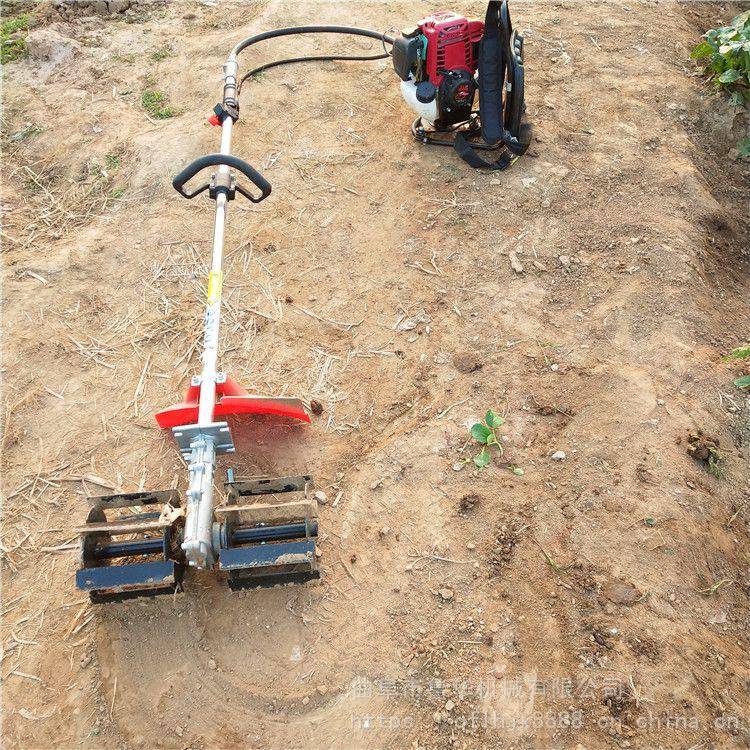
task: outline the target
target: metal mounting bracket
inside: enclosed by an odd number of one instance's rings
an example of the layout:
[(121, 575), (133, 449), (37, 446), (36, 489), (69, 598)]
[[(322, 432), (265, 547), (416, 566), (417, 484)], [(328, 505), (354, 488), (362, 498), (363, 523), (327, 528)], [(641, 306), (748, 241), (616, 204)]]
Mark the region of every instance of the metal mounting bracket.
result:
[(193, 442), (202, 435), (210, 438), (214, 441), (216, 453), (235, 453), (235, 448), (229, 427), (227, 422), (215, 422), (202, 426), (196, 424), (173, 427), (172, 432), (177, 442), (181, 454), (186, 458), (190, 457)]

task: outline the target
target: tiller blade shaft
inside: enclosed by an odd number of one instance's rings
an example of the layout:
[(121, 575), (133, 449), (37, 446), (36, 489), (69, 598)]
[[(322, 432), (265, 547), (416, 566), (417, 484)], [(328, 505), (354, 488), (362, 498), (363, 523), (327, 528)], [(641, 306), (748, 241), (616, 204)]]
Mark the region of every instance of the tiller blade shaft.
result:
[[(253, 396), (217, 369), (222, 287), (222, 262), (227, 205), (238, 193), (256, 204), (270, 195), (271, 185), (249, 164), (230, 154), (232, 127), (238, 115), (237, 94), (238, 65), (234, 51), (224, 68), (224, 102), (216, 108), (215, 124), (221, 124), (221, 152), (198, 158), (175, 177), (172, 184), (183, 197), (192, 198), (206, 190), (215, 203), (212, 260), (207, 286), (201, 374), (192, 378), (186, 400), (156, 414), (159, 426), (171, 430), (188, 465), (187, 504), (181, 509), (177, 491), (98, 497), (81, 532), (82, 565), (77, 576), (77, 587), (90, 593), (93, 602), (172, 592), (180, 585), (185, 567), (226, 571), (232, 589), (317, 578), (315, 560), (316, 510), (313, 502), (238, 507), (236, 499), (249, 495), (306, 490), (311, 484), (310, 477), (253, 480), (227, 483), (230, 505), (217, 515), (214, 506), (214, 484), (217, 455), (235, 451), (227, 417), (231, 415), (271, 415), (311, 422), (300, 399)], [(109, 509), (162, 504), (157, 510), (108, 520), (104, 511)], [(184, 186), (203, 169), (217, 166), (208, 183), (188, 192)], [(234, 169), (245, 176), (261, 193), (238, 184)]]

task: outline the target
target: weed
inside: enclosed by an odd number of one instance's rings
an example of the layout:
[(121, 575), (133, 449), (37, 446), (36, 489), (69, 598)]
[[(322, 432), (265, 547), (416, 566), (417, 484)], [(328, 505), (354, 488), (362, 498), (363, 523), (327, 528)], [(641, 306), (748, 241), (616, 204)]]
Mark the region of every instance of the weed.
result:
[(472, 438), (483, 447), (480, 452), (473, 458), (473, 462), (478, 469), (484, 469), (491, 461), (491, 457), (490, 448), (494, 445), (502, 456), (503, 454), (503, 449), (495, 430), (505, 423), (504, 419), (498, 415), (492, 410), (488, 410), (483, 421), (474, 424), (471, 428), (470, 433)]
[[(708, 596), (715, 594), (720, 588), (726, 585), (733, 584), (735, 580), (724, 578), (718, 581), (712, 585), (704, 589), (699, 589), (699, 593)], [(700, 577), (703, 583), (706, 584), (705, 578), (701, 575)]]
[(117, 169), (121, 166), (121, 161), (120, 157), (114, 154), (107, 154), (105, 157), (105, 165), (108, 170), (113, 171)]
[(23, 129), (8, 136), (8, 140), (13, 143), (26, 141), (25, 140), (44, 131), (40, 125), (34, 123), (28, 125)]
[(16, 60), (25, 55), (27, 50), (25, 36), (21, 33), (28, 31), (31, 18), (26, 14), (22, 14), (14, 18), (4, 20), (0, 26), (0, 63), (5, 64)]
[[(728, 94), (733, 105), (741, 107), (750, 100), (750, 9), (736, 16), (729, 25), (709, 30), (704, 36), (704, 40), (691, 51), (691, 58), (704, 61), (704, 72), (717, 89)], [(750, 139), (746, 138), (737, 145), (743, 157), (750, 157)]]
[(708, 448), (709, 452), (709, 457), (707, 463), (707, 470), (710, 474), (718, 479), (722, 479), (725, 475), (725, 470), (723, 466), (724, 458), (723, 454), (718, 451), (715, 447), (711, 446)]
[(166, 105), (167, 99), (166, 95), (162, 92), (151, 89), (143, 90), (141, 97), (141, 102), (144, 108), (150, 115), (156, 119), (167, 119), (172, 117), (178, 112), (175, 108)]
[[(476, 467), (480, 470), (484, 469), (491, 461), (492, 457), (491, 450), (493, 445), (502, 457), (504, 451), (496, 430), (504, 424), (505, 420), (492, 410), (488, 410), (483, 421), (474, 424), (470, 431), (471, 437), (482, 446), (480, 452), (471, 459)], [(520, 467), (510, 464), (509, 468), (515, 475), (522, 476), (524, 472)]]
[[(743, 360), (750, 359), (750, 344), (745, 344), (745, 345), (735, 348), (730, 354), (723, 357), (724, 361)], [(744, 375), (734, 381), (734, 386), (741, 388), (750, 388), (750, 375)], [(747, 139), (749, 144), (750, 144), (750, 139)]]
[(158, 49), (153, 52), (150, 56), (151, 60), (158, 62), (163, 60), (170, 56), (170, 51), (166, 49)]
[(121, 188), (118, 188), (111, 191), (111, 196), (115, 199), (119, 199), (123, 197), (125, 193), (125, 190)]
[(541, 551), (547, 564), (554, 573), (559, 574), (564, 574), (571, 565), (564, 566), (557, 563), (554, 559), (537, 540), (532, 537), (532, 540)]

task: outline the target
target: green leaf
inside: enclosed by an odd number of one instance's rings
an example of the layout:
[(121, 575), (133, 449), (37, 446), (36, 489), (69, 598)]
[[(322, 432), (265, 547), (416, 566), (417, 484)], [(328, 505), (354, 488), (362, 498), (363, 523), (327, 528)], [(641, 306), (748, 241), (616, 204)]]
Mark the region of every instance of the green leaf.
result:
[(739, 378), (734, 381), (734, 386), (741, 388), (750, 388), (750, 375), (746, 375)]
[(471, 429), (471, 436), (478, 442), (482, 444), (486, 444), (491, 431), (488, 427), (481, 423), (475, 423)]
[(750, 158), (750, 137), (746, 137), (738, 143), (738, 149), (741, 157), (746, 158)]
[(495, 434), (491, 432), (490, 435), (488, 435), (486, 443), (488, 446), (491, 445), (499, 445), (497, 438)]
[(512, 465), (511, 464), (510, 468), (513, 473), (518, 476), (523, 476), (524, 474), (524, 470), (518, 466)]
[(643, 519), (646, 526), (652, 527), (655, 526), (656, 523), (653, 517), (647, 517)]
[(501, 426), (506, 422), (502, 417), (498, 415), (492, 410), (488, 410), (485, 417), (485, 421), (489, 427), (493, 428)]
[(740, 71), (732, 68), (725, 71), (720, 75), (718, 79), (719, 83), (725, 84), (729, 84), (733, 83), (739, 79), (742, 75)]
[(725, 361), (744, 359), (750, 357), (750, 344), (734, 348), (729, 355), (725, 355), (722, 359)]
[(483, 469), (491, 462), (491, 457), (489, 453), (486, 449), (482, 449), (482, 451), (473, 458), (473, 462), (478, 469)]
[(714, 47), (707, 41), (705, 41), (695, 46), (691, 52), (690, 57), (697, 60), (708, 56), (712, 54)]

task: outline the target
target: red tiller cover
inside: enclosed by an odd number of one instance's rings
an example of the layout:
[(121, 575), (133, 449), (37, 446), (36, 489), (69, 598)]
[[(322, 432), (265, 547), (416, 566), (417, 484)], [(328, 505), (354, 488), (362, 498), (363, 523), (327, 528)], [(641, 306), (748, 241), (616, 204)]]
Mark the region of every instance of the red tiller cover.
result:
[[(214, 410), (214, 418), (243, 414), (274, 415), (296, 419), (309, 423), (311, 419), (300, 400), (295, 398), (251, 396), (248, 392), (228, 376), (225, 382), (216, 384), (217, 401)], [(200, 386), (191, 385), (188, 390), (185, 401), (166, 408), (156, 413), (156, 421), (161, 428), (169, 428), (196, 423), (198, 418), (198, 405)]]

